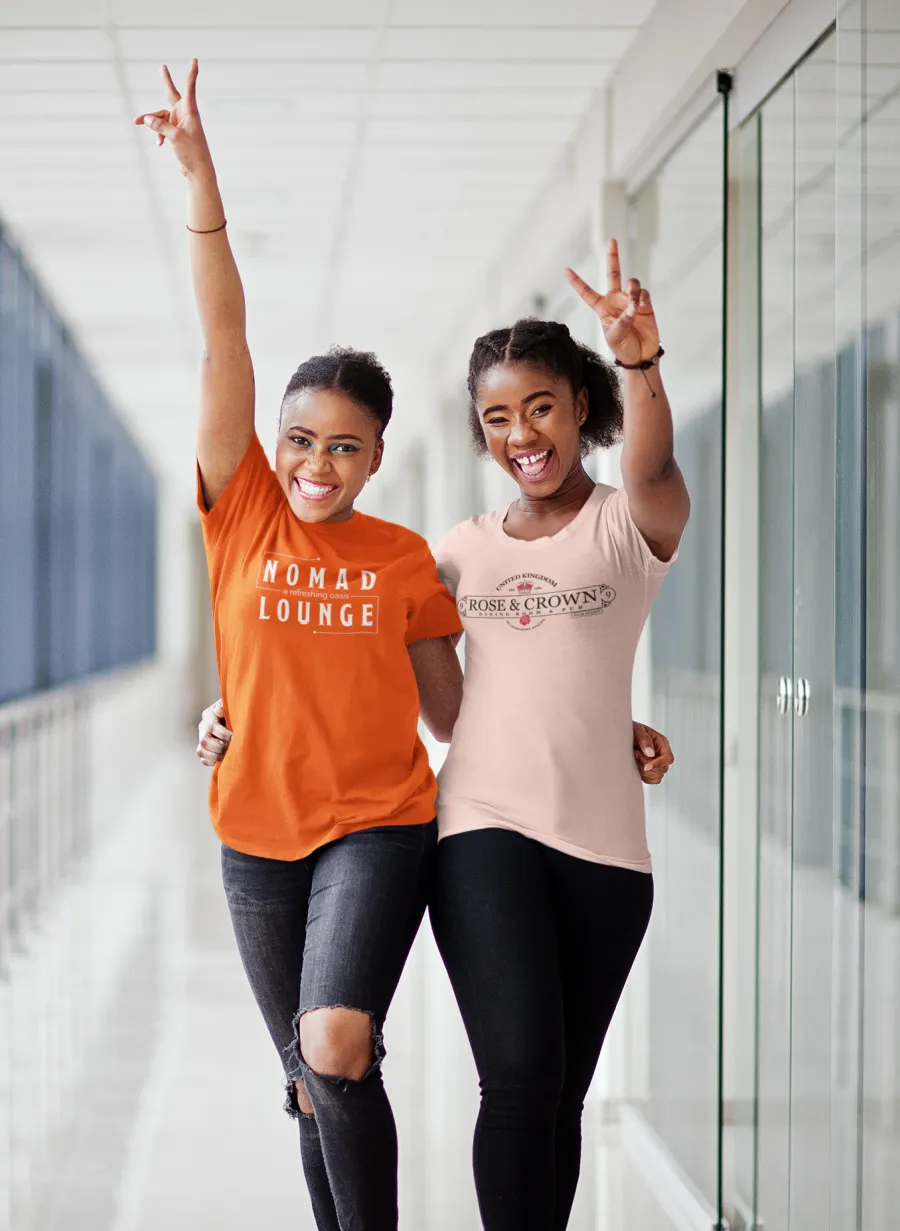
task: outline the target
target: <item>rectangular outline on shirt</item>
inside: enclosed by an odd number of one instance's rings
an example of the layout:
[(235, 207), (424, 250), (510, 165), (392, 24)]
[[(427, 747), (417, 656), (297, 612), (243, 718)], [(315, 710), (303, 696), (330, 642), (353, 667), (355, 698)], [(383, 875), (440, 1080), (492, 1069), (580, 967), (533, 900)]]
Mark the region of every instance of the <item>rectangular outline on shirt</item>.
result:
[(259, 573), (263, 570), (266, 560), (270, 557), (281, 560), (296, 561), (307, 563), (312, 563), (320, 561), (322, 557), (296, 557), (282, 553), (277, 553), (268, 551), (264, 551), (257, 574), (256, 589), (280, 593), (284, 592), (284, 586), (270, 586), (259, 583)]
[(372, 635), (377, 634), (379, 630), (380, 612), (380, 596), (372, 595), (376, 608), (376, 622), (374, 628), (368, 629), (330, 629), (314, 628), (312, 631), (313, 635)]
[[(536, 597), (562, 596), (583, 593), (587, 590), (613, 591), (614, 597), (610, 601), (593, 606), (578, 608), (567, 607), (550, 611), (523, 610), (509, 611), (471, 612), (467, 609), (461, 612), (461, 618), (478, 619), (498, 619), (509, 620), (519, 614), (528, 614), (537, 619), (543, 619), (565, 615), (569, 616), (599, 614), (607, 609), (615, 599), (615, 592), (613, 587), (605, 583), (587, 583), (587, 584), (562, 590), (542, 591), (533, 591), (531, 596)], [(518, 593), (496, 593), (488, 595), (464, 595), (458, 600), (458, 604), (465, 604), (468, 609), (469, 602), (478, 600), (492, 601), (499, 598), (520, 598)]]

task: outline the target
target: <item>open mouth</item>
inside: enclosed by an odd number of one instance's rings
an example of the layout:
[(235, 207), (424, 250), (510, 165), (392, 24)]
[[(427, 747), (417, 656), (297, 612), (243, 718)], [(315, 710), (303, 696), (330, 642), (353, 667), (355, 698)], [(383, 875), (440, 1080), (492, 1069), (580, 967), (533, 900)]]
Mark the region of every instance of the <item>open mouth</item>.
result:
[(324, 501), (337, 490), (338, 485), (318, 483), (305, 479), (294, 477), (292, 483), (303, 499), (314, 501)]
[(511, 459), (515, 472), (528, 482), (541, 482), (548, 477), (553, 464), (554, 452), (551, 448), (517, 456)]

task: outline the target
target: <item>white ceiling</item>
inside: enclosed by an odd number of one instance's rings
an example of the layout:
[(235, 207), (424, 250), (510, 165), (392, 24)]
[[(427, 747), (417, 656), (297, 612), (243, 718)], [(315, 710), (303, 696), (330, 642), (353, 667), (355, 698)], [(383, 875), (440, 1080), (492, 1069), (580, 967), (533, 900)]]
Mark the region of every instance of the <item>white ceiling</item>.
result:
[(9, 223), (115, 399), (162, 470), (185, 481), (190, 472), (198, 342), (187, 275), (182, 184), (170, 154), (130, 124), (133, 115), (162, 105), (157, 66), (166, 59), (179, 81), (191, 56), (200, 57), (199, 101), (220, 176), (230, 232), (246, 287), (262, 426), (273, 418), (290, 371), (311, 351), (334, 341), (376, 350), (395, 374), (428, 361), (465, 307), (490, 260), (533, 198), (589, 104), (653, 7), (652, 0), (437, 0), (239, 0), (4, 0), (0, 13), (0, 216)]

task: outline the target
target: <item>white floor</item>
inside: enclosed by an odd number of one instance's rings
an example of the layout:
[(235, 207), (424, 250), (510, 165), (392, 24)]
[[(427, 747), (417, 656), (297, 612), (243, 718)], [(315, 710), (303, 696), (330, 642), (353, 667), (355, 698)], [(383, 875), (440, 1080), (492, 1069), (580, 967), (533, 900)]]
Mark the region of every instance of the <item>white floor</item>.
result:
[[(11, 1111), (0, 1147), (7, 1190), (0, 1213), (2, 1231), (234, 1231), (282, 1225), (297, 1231), (313, 1231), (302, 1179), (295, 1128), (281, 1112), (281, 1068), (251, 1000), (236, 956), (219, 880), (218, 849), (205, 813), (206, 775), (187, 752), (170, 755), (157, 768), (117, 832), (58, 903), (17, 960), (4, 1015), (10, 1031), (5, 1097)], [(402, 1225), (405, 1231), (476, 1231), (479, 1227), (469, 1166), (469, 1146), (477, 1101), (474, 1072), (444, 973), (426, 931), (413, 954), (388, 1024), (386, 1078), (395, 1105), (401, 1139)], [(671, 1227), (618, 1147), (617, 1129), (592, 1130), (586, 1143), (584, 1177), (570, 1231)]]

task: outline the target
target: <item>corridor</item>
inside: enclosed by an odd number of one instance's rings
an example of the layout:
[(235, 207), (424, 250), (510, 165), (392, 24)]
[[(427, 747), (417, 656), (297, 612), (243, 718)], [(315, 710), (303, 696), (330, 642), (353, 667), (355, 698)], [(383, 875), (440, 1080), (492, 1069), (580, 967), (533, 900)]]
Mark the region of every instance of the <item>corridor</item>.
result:
[[(180, 746), (170, 746), (151, 767), (136, 750), (131, 770), (136, 790), (114, 835), (70, 883), (28, 955), (16, 962), (5, 998), (13, 1045), (7, 1078), (12, 1098), (16, 1231), (234, 1231), (279, 1224), (314, 1231), (300, 1166), (295, 1126), (282, 1114), (282, 1071), (243, 977), (221, 888), (218, 845), (206, 818), (207, 772), (199, 765), (186, 732)], [(401, 1145), (401, 1225), (439, 1231), (476, 1231), (479, 1226), (469, 1163), (471, 1133), (477, 1108), (477, 1081), (451, 993), (426, 926), (415, 948), (388, 1021), (386, 1080), (397, 1115)], [(622, 1148), (617, 1129), (603, 1124), (599, 1113), (591, 1122), (583, 1187), (572, 1231), (625, 1231), (638, 1225), (674, 1229)]]
[[(269, 740), (256, 747), (240, 798), (247, 849), (309, 825), (316, 806), (320, 835), (403, 813), (434, 790), (416, 739), (417, 700), (427, 695), (406, 646), (441, 642), (445, 679), (459, 679), (447, 638), (457, 615), (502, 631), (501, 655), (469, 623), (457, 648), (468, 682), (487, 664), (497, 673), (472, 710), (491, 722), (461, 753), (468, 772), (495, 774), (500, 806), (489, 793), (458, 791), (480, 829), (514, 828), (585, 865), (653, 872), (653, 913), (586, 1097), (581, 1180), (567, 1231), (896, 1231), (900, 1225), (900, 10), (895, 0), (6, 0), (0, 5), (0, 1231), (314, 1231), (296, 1130), (282, 1110), (282, 1070), (241, 969), (222, 890), (217, 839), (209, 820), (208, 774), (194, 755), (200, 711), (274, 644), (254, 716)], [(386, 1027), (385, 1078), (400, 1130), (400, 1231), (480, 1231), (471, 1145), (479, 1083), (454, 996), (426, 919), (402, 976)], [(190, 256), (208, 293), (218, 269), (239, 272), (228, 284), (217, 413), (239, 428), (228, 484), (250, 472), (269, 495), (278, 440), (323, 467), (285, 485), (287, 533), (235, 547), (217, 573), (214, 499), (204, 539), (197, 510), (198, 370), (202, 349)], [(485, 570), (470, 589), (454, 552), (466, 534), (504, 550), (554, 553), (598, 494), (639, 565), (626, 659), (607, 630), (626, 606), (620, 550), (602, 557), (601, 536), (582, 538), (570, 583), (554, 561)], [(383, 522), (398, 543), (414, 543), (433, 593), (378, 594), (369, 553), (330, 556), (328, 534)], [(167, 109), (159, 65), (183, 84), (195, 55), (203, 173), (184, 176), (145, 118)], [(634, 441), (642, 440), (638, 495), (685, 489), (692, 509), (670, 572), (670, 551), (634, 516)], [(663, 731), (676, 761), (660, 786), (612, 772), (631, 717)], [(616, 257), (652, 295), (639, 364), (610, 333)], [(355, 419), (339, 431), (282, 422), (296, 392), (327, 395)], [(353, 634), (382, 650), (380, 613), (394, 609), (391, 672), (321, 646)], [(247, 583), (247, 622), (217, 662), (222, 579)], [(602, 942), (596, 970), (628, 929), (581, 926), (568, 949), (547, 926), (553, 979), (584, 936)], [(385, 804), (381, 736), (399, 739), (396, 778), (420, 771), (419, 794)], [(380, 393), (347, 391), (328, 348), (373, 351), (362, 365)], [(494, 912), (514, 941), (540, 917), (530, 892)], [(541, 387), (479, 405), (484, 381), (542, 374)], [(556, 1202), (559, 1167), (521, 1168), (502, 1200), (535, 1175), (546, 1204)], [(518, 516), (565, 509), (562, 528), (527, 541)], [(506, 1008), (499, 944), (481, 1004)], [(412, 634), (430, 601), (448, 623)], [(282, 391), (313, 356), (320, 376)], [(219, 425), (205, 440), (229, 453), (234, 441)], [(556, 929), (569, 896), (559, 893), (547, 917)], [(217, 292), (200, 304), (208, 322), (223, 307)], [(445, 756), (419, 725), (434, 768)], [(571, 895), (580, 904), (609, 902), (602, 891)], [(602, 296), (579, 295), (568, 268)], [(485, 903), (509, 871), (485, 878)], [(258, 533), (242, 514), (227, 533)], [(333, 680), (355, 681), (333, 706)]]

